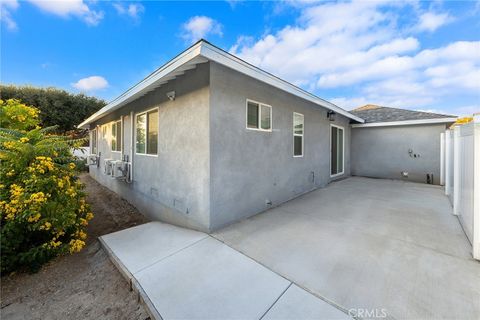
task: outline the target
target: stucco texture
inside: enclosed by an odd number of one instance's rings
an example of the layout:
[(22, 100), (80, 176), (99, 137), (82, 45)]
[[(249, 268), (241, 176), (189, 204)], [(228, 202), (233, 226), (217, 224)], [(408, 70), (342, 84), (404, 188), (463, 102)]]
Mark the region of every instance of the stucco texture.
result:
[[(211, 229), (217, 229), (234, 221), (245, 218), (319, 187), (323, 187), (331, 180), (330, 173), (330, 124), (343, 126), (345, 131), (345, 173), (335, 178), (339, 178), (350, 175), (350, 136), (349, 119), (337, 114), (335, 121), (328, 121), (326, 109), (227, 68), (217, 63), (210, 63), (210, 106), (211, 176), (210, 181), (211, 187)], [(251, 99), (272, 106), (272, 132), (265, 132), (246, 129), (246, 99)], [(304, 114), (304, 157), (293, 157), (293, 112)]]
[[(90, 167), (91, 174), (95, 179), (116, 192), (139, 208), (142, 212), (151, 218), (161, 220), (195, 229), (208, 230), (209, 224), (209, 156), (209, 64), (201, 64), (195, 69), (138, 99), (100, 120), (92, 126), (107, 124), (124, 116), (122, 153), (112, 152), (107, 128), (107, 136), (103, 138), (101, 127), (99, 131), (98, 149), (101, 154), (100, 168)], [(158, 107), (159, 114), (158, 155), (154, 156), (131, 153), (131, 110), (136, 114)], [(103, 160), (109, 158), (120, 159), (126, 154), (133, 163), (133, 183), (128, 184), (105, 175), (103, 171)], [(173, 90), (177, 93), (174, 101), (167, 100), (166, 93)]]
[[(399, 179), (417, 182), (427, 182), (426, 174), (433, 174), (433, 184), (439, 184), (440, 180), (440, 134), (446, 130), (445, 124), (434, 124), (430, 125), (423, 125), (353, 128), (351, 135), (351, 169), (352, 175), (369, 177)], [(408, 178), (402, 177), (401, 171), (408, 172)]]

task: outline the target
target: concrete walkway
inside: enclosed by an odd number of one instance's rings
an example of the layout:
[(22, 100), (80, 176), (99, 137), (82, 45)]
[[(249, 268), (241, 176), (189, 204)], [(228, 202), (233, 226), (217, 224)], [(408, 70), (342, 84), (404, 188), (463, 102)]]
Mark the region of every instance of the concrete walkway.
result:
[(471, 258), (471, 247), (441, 187), (397, 181), (352, 177), (315, 191), (213, 234), (218, 239), (293, 282), (322, 297), (356, 314), (384, 316), (399, 319), (480, 319), (480, 263)]
[(100, 240), (112, 260), (137, 291), (155, 319), (350, 319), (345, 312), (336, 308), (261, 265), (253, 260), (206, 234), (158, 222), (153, 222), (103, 236)]

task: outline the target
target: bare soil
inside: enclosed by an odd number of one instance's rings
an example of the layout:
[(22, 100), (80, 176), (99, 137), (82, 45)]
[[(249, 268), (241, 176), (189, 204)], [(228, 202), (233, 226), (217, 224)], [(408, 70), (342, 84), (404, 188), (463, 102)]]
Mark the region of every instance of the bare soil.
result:
[(1, 282), (1, 304), (0, 319), (136, 319), (149, 319), (148, 314), (142, 304), (138, 302), (136, 293), (129, 290), (129, 285), (109, 259), (97, 239), (99, 236), (147, 222), (146, 218), (134, 207), (114, 193), (99, 184), (87, 174), (82, 174), (81, 179), (86, 185), (87, 199), (95, 216), (88, 227), (88, 237), (86, 247), (78, 254), (63, 256), (53, 260), (42, 268), (38, 273), (30, 274), (21, 273), (2, 277)]

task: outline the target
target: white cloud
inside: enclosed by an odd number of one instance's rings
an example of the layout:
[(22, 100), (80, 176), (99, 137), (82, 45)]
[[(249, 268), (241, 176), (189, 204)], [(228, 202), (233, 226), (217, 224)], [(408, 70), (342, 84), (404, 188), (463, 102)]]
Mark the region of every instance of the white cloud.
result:
[[(314, 91), (321, 96), (328, 97), (328, 90), (335, 89), (336, 93), (331, 100), (342, 107), (350, 108), (369, 103), (411, 108), (426, 107), (444, 101), (445, 97), (457, 95), (468, 95), (472, 97), (478, 92), (480, 85), (480, 41), (457, 41), (438, 48), (422, 49), (422, 45), (415, 35), (420, 31), (405, 22), (399, 23), (406, 11), (418, 14), (423, 23), (422, 30), (433, 31), (453, 19), (447, 14), (421, 14), (418, 2), (406, 2), (352, 1), (354, 2), (318, 3), (295, 2), (300, 14), (294, 25), (287, 26), (273, 33), (267, 33), (256, 39), (246, 35), (240, 36), (230, 51), (249, 62), (275, 74), (295, 84)], [(344, 89), (349, 93), (342, 95), (337, 93)]]
[(131, 18), (136, 21), (139, 21), (140, 17), (140, 16), (144, 11), (145, 9), (143, 5), (139, 3), (133, 3), (126, 5), (125, 5), (121, 3), (113, 3), (113, 5), (116, 10), (118, 14), (123, 15), (129, 16)]
[(65, 18), (72, 16), (75, 16), (81, 19), (88, 25), (94, 26), (98, 25), (104, 16), (103, 11), (97, 11), (93, 10), (82, 0), (51, 0), (47, 1), (43, 0), (27, 0), (42, 10), (49, 13)]
[(0, 0), (0, 21), (5, 24), (5, 25), (8, 30), (14, 31), (18, 29), (18, 27), (15, 21), (12, 17), (12, 11), (15, 11), (18, 7), (19, 5), (17, 0)]
[(427, 12), (421, 15), (420, 15), (418, 24), (415, 28), (420, 31), (425, 31), (432, 32), (436, 30), (440, 27), (452, 21), (453, 19), (446, 13), (442, 13), (438, 14), (433, 12)]
[(81, 79), (75, 83), (70, 84), (78, 90), (87, 92), (89, 91), (93, 91), (106, 88), (109, 86), (108, 81), (104, 78), (100, 76), (92, 76)]
[(208, 35), (217, 35), (222, 36), (222, 25), (218, 22), (210, 17), (204, 16), (195, 16), (191, 18), (186, 22), (182, 26), (182, 37), (186, 42), (192, 43), (202, 38), (204, 38)]

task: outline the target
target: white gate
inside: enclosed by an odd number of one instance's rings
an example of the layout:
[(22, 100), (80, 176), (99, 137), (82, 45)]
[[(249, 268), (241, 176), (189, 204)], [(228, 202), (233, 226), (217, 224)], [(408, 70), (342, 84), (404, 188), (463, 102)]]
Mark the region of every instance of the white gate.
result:
[(453, 205), (453, 213), (458, 216), (460, 222), (472, 246), (473, 258), (480, 260), (480, 114), (474, 117), (474, 121), (467, 124), (457, 125), (451, 130), (447, 130), (445, 134), (445, 170), (444, 174), (445, 180), (445, 191)]

